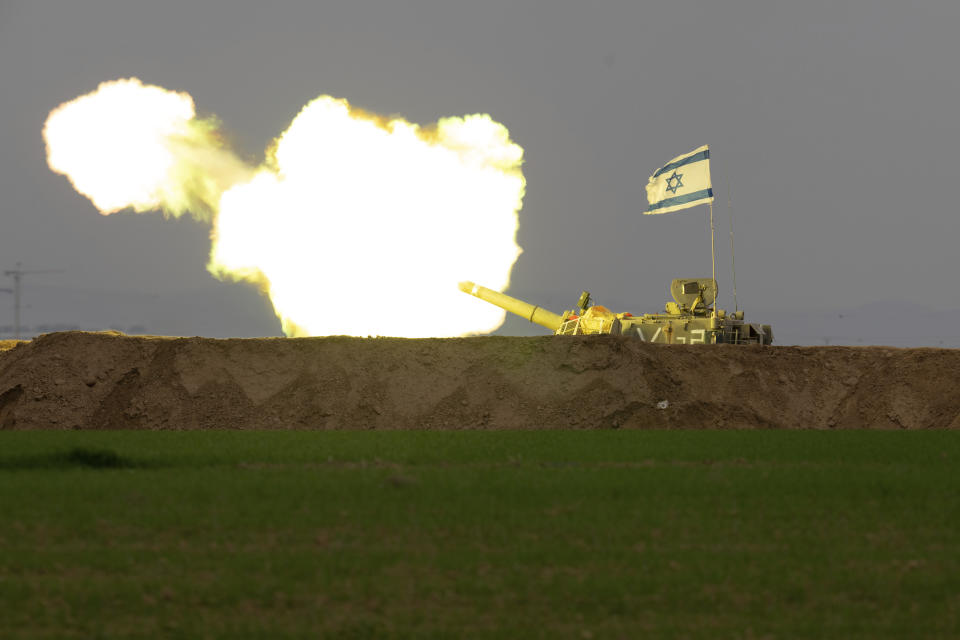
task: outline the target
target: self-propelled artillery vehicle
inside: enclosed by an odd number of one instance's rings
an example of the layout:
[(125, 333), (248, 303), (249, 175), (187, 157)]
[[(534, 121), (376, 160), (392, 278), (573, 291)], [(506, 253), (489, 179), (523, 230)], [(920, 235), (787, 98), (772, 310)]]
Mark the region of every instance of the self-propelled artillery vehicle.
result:
[(673, 301), (666, 303), (664, 312), (648, 314), (615, 313), (600, 305), (592, 305), (589, 292), (583, 291), (575, 309), (558, 314), (499, 292), (468, 282), (460, 282), (459, 287), (462, 291), (553, 331), (557, 335), (586, 335), (605, 334), (635, 337), (647, 342), (674, 344), (714, 344), (719, 343), (768, 345), (772, 343), (773, 337), (770, 325), (745, 323), (743, 311), (727, 312), (713, 307), (717, 292), (717, 281), (710, 278), (674, 279), (670, 287)]

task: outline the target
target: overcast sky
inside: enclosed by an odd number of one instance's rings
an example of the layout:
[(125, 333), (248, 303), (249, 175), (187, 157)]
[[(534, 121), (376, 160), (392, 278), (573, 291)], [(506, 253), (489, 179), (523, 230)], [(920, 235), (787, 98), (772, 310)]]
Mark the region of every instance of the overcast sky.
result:
[[(156, 333), (214, 335), (278, 335), (279, 326), (268, 303), (248, 285), (217, 282), (204, 270), (209, 244), (206, 227), (188, 220), (165, 220), (158, 214), (102, 217), (65, 179), (47, 169), (41, 130), (49, 110), (112, 79), (131, 76), (194, 96), (199, 112), (218, 114), (239, 150), (254, 163), (309, 99), (325, 93), (346, 98), (362, 108), (428, 124), (443, 116), (485, 112), (506, 125), (526, 154), (527, 191), (517, 238), (524, 251), (514, 268), (510, 292), (559, 311), (572, 306), (582, 288), (613, 309), (648, 313), (662, 308), (671, 278), (710, 274), (709, 230), (706, 207), (660, 216), (643, 216), (646, 178), (669, 159), (706, 143), (712, 146), (721, 305), (731, 307), (726, 189), (729, 182), (736, 228), (737, 283), (741, 306), (755, 322), (813, 312), (825, 317), (870, 305), (933, 312), (960, 308), (957, 185), (960, 2), (829, 1), (573, 2), (546, 1), (306, 2), (71, 0), (0, 0), (0, 268), (64, 269), (25, 278), (24, 325), (137, 326)], [(12, 296), (0, 292), (0, 326), (13, 322)], [(774, 333), (796, 343), (806, 340), (802, 327)], [(897, 327), (890, 335), (910, 334), (908, 313)]]

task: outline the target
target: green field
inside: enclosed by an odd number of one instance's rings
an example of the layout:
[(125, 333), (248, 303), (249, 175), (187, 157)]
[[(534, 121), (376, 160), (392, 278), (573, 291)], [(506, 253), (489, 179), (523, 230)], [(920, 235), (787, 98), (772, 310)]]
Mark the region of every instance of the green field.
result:
[(803, 638), (958, 637), (960, 631), (960, 435), (948, 432), (813, 431), (265, 432), (0, 432), (0, 638), (174, 637), (282, 637)]

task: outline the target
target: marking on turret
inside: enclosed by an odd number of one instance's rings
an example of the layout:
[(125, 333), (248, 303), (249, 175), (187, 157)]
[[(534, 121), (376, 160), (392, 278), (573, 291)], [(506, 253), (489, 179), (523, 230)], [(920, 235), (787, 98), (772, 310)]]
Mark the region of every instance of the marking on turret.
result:
[(657, 338), (661, 333), (662, 331), (662, 327), (657, 326), (657, 330), (651, 339), (650, 342), (655, 342)]
[(697, 330), (693, 330), (690, 332), (693, 336), (699, 334), (699, 339), (691, 337), (689, 344), (705, 344), (705, 329), (701, 329)]

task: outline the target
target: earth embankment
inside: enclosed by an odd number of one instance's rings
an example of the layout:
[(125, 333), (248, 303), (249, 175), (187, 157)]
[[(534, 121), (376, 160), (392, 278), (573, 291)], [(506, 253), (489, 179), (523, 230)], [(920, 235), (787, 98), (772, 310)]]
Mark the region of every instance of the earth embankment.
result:
[(422, 339), (373, 338), (231, 339), (136, 337), (110, 333), (69, 332), (45, 335), (0, 352), (0, 429), (316, 429), (703, 428), (860, 428), (899, 429), (960, 428), (960, 350), (871, 347), (809, 347), (665, 346), (611, 336), (581, 337)]

